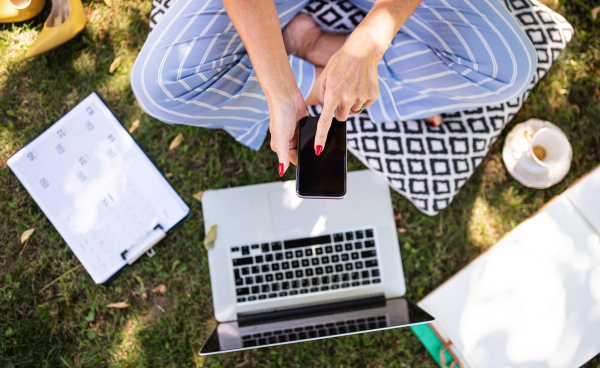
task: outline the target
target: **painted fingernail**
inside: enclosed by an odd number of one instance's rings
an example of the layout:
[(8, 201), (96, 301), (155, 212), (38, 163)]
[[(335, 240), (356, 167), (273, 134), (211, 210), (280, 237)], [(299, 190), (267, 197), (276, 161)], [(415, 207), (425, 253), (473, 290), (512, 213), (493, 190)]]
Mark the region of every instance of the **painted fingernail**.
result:
[(279, 163), (278, 170), (280, 177), (282, 177), (284, 173), (284, 165), (283, 163)]
[(323, 149), (323, 146), (321, 145), (317, 145), (315, 150), (315, 154), (318, 156), (322, 153)]

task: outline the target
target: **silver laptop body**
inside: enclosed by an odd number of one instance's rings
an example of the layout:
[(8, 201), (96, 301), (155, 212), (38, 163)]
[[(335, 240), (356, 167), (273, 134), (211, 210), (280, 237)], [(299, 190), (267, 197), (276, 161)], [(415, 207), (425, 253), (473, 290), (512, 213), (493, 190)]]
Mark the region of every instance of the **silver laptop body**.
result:
[(295, 181), (279, 182), (208, 191), (204, 193), (202, 200), (205, 231), (217, 224), (217, 236), (213, 247), (208, 253), (215, 317), (219, 324), (200, 353), (205, 354), (312, 339), (429, 322), (434, 319), (404, 297), (405, 286), (389, 187), (370, 170), (348, 172), (347, 197), (339, 200), (297, 198), (295, 191)]

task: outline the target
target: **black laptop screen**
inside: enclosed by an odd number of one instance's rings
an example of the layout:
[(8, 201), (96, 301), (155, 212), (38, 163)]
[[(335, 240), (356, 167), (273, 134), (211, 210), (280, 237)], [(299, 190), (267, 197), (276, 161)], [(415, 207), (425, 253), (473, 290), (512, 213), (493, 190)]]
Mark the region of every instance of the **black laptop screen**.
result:
[(205, 355), (304, 341), (401, 327), (430, 322), (435, 319), (407, 298), (403, 297), (388, 300), (382, 299), (376, 302), (369, 301), (358, 308), (345, 309), (339, 308), (332, 312), (326, 313), (312, 313), (295, 318), (276, 318), (271, 320), (246, 322), (237, 321), (218, 324), (202, 348), (200, 354)]

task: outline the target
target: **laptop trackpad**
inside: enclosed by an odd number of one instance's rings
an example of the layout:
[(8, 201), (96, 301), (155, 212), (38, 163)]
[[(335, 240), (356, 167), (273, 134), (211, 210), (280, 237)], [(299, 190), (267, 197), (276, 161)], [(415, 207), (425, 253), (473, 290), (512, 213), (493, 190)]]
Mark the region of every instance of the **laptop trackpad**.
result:
[(327, 216), (327, 206), (324, 200), (310, 199), (302, 199), (296, 196), (295, 191), (285, 190), (269, 191), (269, 200), (272, 224), (275, 231), (308, 227), (312, 228), (315, 233), (321, 232), (325, 227)]

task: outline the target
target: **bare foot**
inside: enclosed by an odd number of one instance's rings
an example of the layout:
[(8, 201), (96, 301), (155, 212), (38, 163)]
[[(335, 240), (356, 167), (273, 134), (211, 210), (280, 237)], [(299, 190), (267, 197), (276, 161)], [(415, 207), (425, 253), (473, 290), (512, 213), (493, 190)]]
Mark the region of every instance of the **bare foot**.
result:
[(436, 115), (426, 118), (424, 120), (432, 124), (432, 126), (437, 127), (441, 125), (442, 123), (442, 118), (440, 114), (436, 114)]
[(54, 0), (52, 2), (52, 9), (45, 23), (46, 26), (51, 27), (57, 27), (64, 23), (68, 17), (70, 13), (70, 4), (68, 1)]
[(283, 39), (288, 55), (294, 55), (306, 60), (306, 56), (308, 51), (313, 49), (318, 39), (322, 33), (321, 29), (317, 26), (309, 15), (302, 13), (300, 13), (290, 21), (290, 22), (283, 31)]

